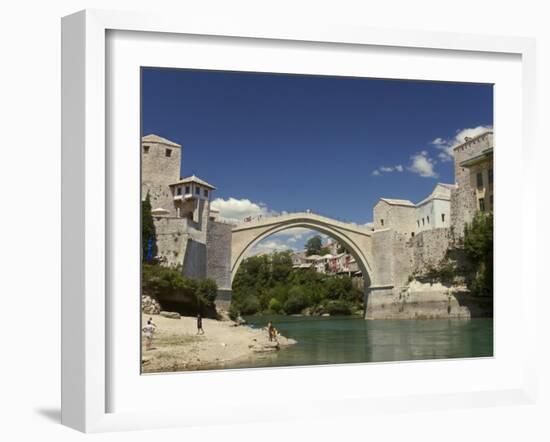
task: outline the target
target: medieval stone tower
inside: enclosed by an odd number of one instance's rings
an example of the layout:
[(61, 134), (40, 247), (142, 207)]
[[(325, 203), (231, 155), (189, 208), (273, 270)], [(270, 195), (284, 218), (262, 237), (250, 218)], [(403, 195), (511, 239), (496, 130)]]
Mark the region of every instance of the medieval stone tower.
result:
[(153, 134), (142, 137), (141, 162), (142, 178), (141, 182), (142, 188), (142, 200), (149, 194), (151, 203), (153, 209), (163, 209), (168, 211), (167, 215), (176, 216), (172, 193), (169, 186), (180, 179), (181, 155), (182, 146), (159, 136)]
[(222, 295), (230, 290), (230, 270), (229, 266), (231, 234), (231, 225), (216, 220), (216, 213), (210, 206), (215, 187), (204, 180), (194, 175), (182, 178), (181, 174), (182, 146), (176, 143), (156, 135), (151, 134), (142, 137), (141, 149), (142, 167), (142, 200), (149, 194), (157, 238), (158, 260), (164, 265), (182, 268), (182, 272), (185, 276), (193, 278), (211, 278), (215, 280)]
[(487, 212), (493, 212), (493, 151), (494, 147), (492, 131), (487, 131), (473, 138), (466, 138), (463, 143), (454, 147), (455, 188), (451, 191), (451, 224), (455, 233), (459, 236), (463, 235), (465, 223), (471, 222), (476, 211)]

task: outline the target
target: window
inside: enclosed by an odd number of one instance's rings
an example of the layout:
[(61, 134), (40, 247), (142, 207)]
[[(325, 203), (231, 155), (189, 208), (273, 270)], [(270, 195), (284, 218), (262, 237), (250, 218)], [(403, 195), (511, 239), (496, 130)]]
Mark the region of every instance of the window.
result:
[(427, 217), (427, 223), (429, 224), (430, 223), (430, 219), (428, 215)]
[(483, 186), (483, 177), (482, 172), (478, 172), (477, 175), (477, 186), (478, 188), (482, 188)]
[(165, 156), (167, 157), (171, 157), (172, 150), (170, 149), (166, 149), (165, 152)]
[(421, 221), (417, 220), (417, 227), (420, 227), (420, 222)]
[(489, 169), (488, 170), (488, 180), (489, 184), (492, 184), (493, 182), (493, 169), (491, 168)]
[(185, 193), (188, 194), (191, 192), (190, 187), (191, 186), (186, 186), (185, 189)]
[(149, 153), (150, 146), (146, 145), (148, 146), (143, 146), (144, 152), (145, 154)]
[(382, 226), (384, 226), (384, 219), (381, 219), (380, 221)]
[(182, 189), (181, 187), (177, 187), (177, 195), (181, 195), (182, 193)]
[(207, 197), (208, 197), (209, 192), (208, 189), (204, 189), (204, 196)]
[(414, 237), (415, 236), (415, 232), (411, 232), (411, 237)]
[(441, 219), (444, 224), (445, 221), (445, 214), (441, 214)]
[(195, 188), (195, 193), (200, 195), (200, 188), (201, 187), (197, 186)]
[(478, 202), (479, 202), (479, 209), (481, 212), (485, 212), (485, 202), (484, 198), (480, 198)]
[(425, 220), (426, 219), (422, 218), (422, 223), (423, 227), (425, 224)]

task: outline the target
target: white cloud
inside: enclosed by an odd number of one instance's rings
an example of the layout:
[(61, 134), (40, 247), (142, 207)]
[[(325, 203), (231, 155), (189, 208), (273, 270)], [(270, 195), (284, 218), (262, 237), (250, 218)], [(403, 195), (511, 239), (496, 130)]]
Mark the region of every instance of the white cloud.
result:
[(463, 143), (466, 137), (473, 138), (493, 128), (490, 126), (478, 126), (471, 128), (466, 128), (457, 130), (454, 135), (449, 138), (437, 137), (429, 143), (437, 150), (437, 155), (433, 155), (427, 150), (422, 150), (411, 157), (411, 163), (406, 167), (400, 164), (393, 166), (381, 166), (371, 172), (373, 176), (380, 176), (384, 174), (396, 172), (403, 172), (405, 169), (422, 177), (434, 178), (438, 178), (439, 174), (435, 171), (435, 166), (439, 163), (449, 162), (453, 160), (453, 148), (458, 145)]
[(448, 162), (453, 160), (453, 148), (458, 145), (464, 143), (466, 137), (473, 138), (493, 128), (490, 126), (476, 126), (478, 127), (460, 129), (456, 131), (455, 135), (447, 139), (439, 137), (430, 142), (435, 148), (441, 151), (438, 155), (442, 162)]
[(279, 238), (287, 240), (292, 239), (296, 241), (311, 233), (312, 231), (306, 228), (296, 227), (297, 228), (292, 228), (278, 232), (270, 236), (269, 238)]
[(400, 165), (390, 166), (381, 166), (374, 170), (372, 173), (373, 176), (379, 176), (383, 173), (402, 172), (403, 172), (404, 168), (403, 166), (399, 164)]
[(266, 239), (266, 240), (261, 241), (248, 250), (245, 255), (247, 257), (254, 256), (260, 254), (270, 254), (270, 253), (286, 251), (295, 249), (284, 242), (277, 240), (270, 240)]
[(329, 236), (308, 228), (292, 228), (290, 229), (273, 234), (256, 244), (246, 253), (246, 257), (254, 256), (260, 254), (267, 254), (271, 253), (291, 250), (292, 251), (302, 250), (305, 242), (313, 236), (317, 235), (321, 237), (323, 243), (327, 242), (330, 238)]
[(244, 219), (248, 217), (268, 216), (276, 214), (276, 212), (269, 210), (265, 204), (261, 203), (255, 203), (247, 199), (238, 199), (231, 197), (227, 199), (217, 198), (211, 202), (211, 206), (219, 211), (219, 217), (227, 222), (238, 223), (243, 222)]
[(438, 176), (434, 169), (436, 162), (428, 156), (427, 151), (422, 151), (412, 156), (411, 157), (411, 164), (408, 168), (408, 170), (421, 176), (422, 177), (433, 178), (437, 178)]

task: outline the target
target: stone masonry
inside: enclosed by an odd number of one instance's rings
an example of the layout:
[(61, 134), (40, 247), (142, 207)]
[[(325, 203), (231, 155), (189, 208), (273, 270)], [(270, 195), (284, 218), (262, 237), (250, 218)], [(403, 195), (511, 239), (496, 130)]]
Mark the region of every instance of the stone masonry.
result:
[(413, 273), (416, 274), (422, 273), (429, 268), (435, 268), (445, 259), (447, 252), (453, 241), (453, 237), (450, 228), (441, 228), (430, 230), (419, 233), (415, 237), (411, 239), (413, 255)]

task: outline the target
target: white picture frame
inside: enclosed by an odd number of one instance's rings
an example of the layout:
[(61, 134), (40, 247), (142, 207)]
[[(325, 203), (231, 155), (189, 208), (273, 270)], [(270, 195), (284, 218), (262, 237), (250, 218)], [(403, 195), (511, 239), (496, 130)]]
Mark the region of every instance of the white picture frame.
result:
[[(87, 432), (209, 424), (211, 417), (200, 413), (186, 414), (181, 410), (145, 410), (129, 412), (109, 412), (108, 398), (110, 389), (108, 328), (111, 322), (108, 299), (109, 273), (108, 244), (111, 240), (109, 227), (109, 169), (106, 124), (107, 117), (106, 36), (108, 31), (136, 31), (180, 35), (232, 37), (291, 42), (334, 43), (341, 45), (367, 45), (381, 48), (426, 49), (483, 53), (512, 54), (521, 57), (522, 91), (521, 154), (525, 171), (535, 162), (535, 40), (525, 38), (352, 28), (341, 25), (307, 23), (301, 26), (239, 21), (221, 23), (189, 17), (158, 16), (153, 14), (87, 10), (65, 17), (62, 22), (62, 349), (62, 424)], [(313, 398), (307, 408), (300, 404), (268, 409), (269, 416), (259, 411), (256, 404), (236, 403), (235, 409), (250, 411), (236, 414), (247, 417), (226, 416), (225, 422), (271, 420), (349, 414), (366, 414), (382, 409), (388, 412), (413, 409), (431, 409), (533, 403), (536, 391), (534, 339), (525, 339), (526, 347), (521, 357), (524, 370), (521, 384), (488, 389), (466, 390), (459, 393), (431, 392), (426, 394), (377, 396), (376, 402), (368, 396)], [(536, 310), (535, 268), (520, 264), (522, 308)], [(534, 216), (536, 193), (526, 185), (519, 191), (523, 207), (522, 220)], [(534, 253), (536, 246), (535, 232), (518, 229), (521, 236), (521, 263), (526, 264), (526, 256)], [(534, 337), (534, 322), (522, 319), (524, 337)], [(277, 376), (276, 370), (262, 376)], [(423, 367), (415, 365), (416, 372)]]

